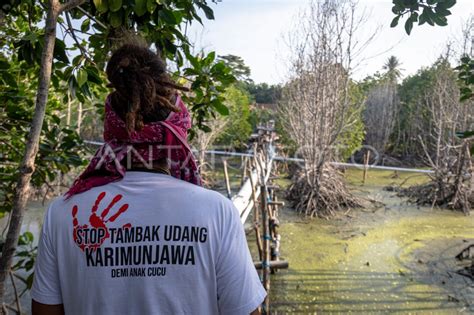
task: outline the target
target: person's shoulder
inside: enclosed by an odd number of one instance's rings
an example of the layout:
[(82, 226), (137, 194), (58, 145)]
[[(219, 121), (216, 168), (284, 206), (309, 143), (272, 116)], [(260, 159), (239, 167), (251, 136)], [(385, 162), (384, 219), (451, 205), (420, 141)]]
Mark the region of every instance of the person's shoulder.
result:
[(84, 192), (70, 196), (66, 196), (66, 194), (60, 195), (51, 200), (48, 206), (46, 215), (48, 216), (61, 217), (62, 214), (70, 215), (71, 211), (72, 211), (74, 206), (76, 206), (81, 203), (84, 199), (88, 199), (93, 198), (89, 195), (97, 190), (95, 186), (94, 188)]
[(60, 195), (52, 199), (47, 208), (48, 212), (55, 211), (60, 208), (63, 208), (63, 205), (66, 204), (68, 199), (64, 196), (66, 195)]
[(208, 202), (211, 203), (211, 202), (217, 204), (227, 207), (233, 203), (230, 200), (220, 193), (214, 190), (209, 189), (202, 186), (197, 185), (190, 183), (182, 181), (183, 183), (183, 187), (185, 187), (190, 192), (191, 192), (197, 196), (203, 198)]
[(51, 200), (51, 202), (46, 206), (45, 217), (45, 221), (49, 221), (53, 222), (59, 221), (65, 218), (69, 218), (72, 210), (75, 203), (73, 202), (74, 196), (68, 198), (64, 195), (60, 195)]
[(193, 201), (197, 204), (205, 205), (210, 210), (211, 208), (222, 211), (227, 212), (232, 212), (236, 210), (231, 200), (222, 194), (217, 191), (213, 190), (181, 180), (180, 179), (172, 178), (170, 180), (176, 183), (180, 186), (180, 189), (176, 191), (189, 201)]

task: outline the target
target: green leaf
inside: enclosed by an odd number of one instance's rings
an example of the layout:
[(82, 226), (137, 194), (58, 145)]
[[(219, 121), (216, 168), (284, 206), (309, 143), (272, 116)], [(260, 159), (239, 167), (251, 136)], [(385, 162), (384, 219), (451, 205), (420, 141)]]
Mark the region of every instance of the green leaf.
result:
[(108, 0), (93, 0), (94, 4), (96, 8), (99, 13), (104, 13), (108, 11)]
[(206, 66), (210, 66), (215, 59), (216, 55), (215, 51), (210, 52), (203, 60), (202, 63)]
[(209, 20), (213, 20), (215, 19), (213, 11), (210, 7), (204, 4), (200, 4), (200, 6), (198, 2), (198, 4), (204, 12), (206, 16)]
[(16, 88), (18, 87), (15, 77), (10, 73), (8, 72), (3, 72), (1, 76), (0, 77), (5, 83), (11, 87)]
[(194, 16), (193, 14), (194, 19), (196, 19), (202, 26), (203, 24), (202, 19), (198, 16), (200, 15), (195, 14)]
[(197, 70), (200, 70), (201, 66), (199, 62), (197, 57), (192, 55), (193, 54), (187, 53), (186, 52), (186, 57), (193, 67), (194, 68)]
[(61, 40), (57, 38), (56, 38), (55, 42), (54, 53), (54, 58), (65, 63), (69, 63), (69, 60), (66, 54), (66, 48), (65, 43)]
[(224, 116), (225, 116), (229, 115), (229, 110), (227, 106), (226, 106), (222, 103), (218, 101), (214, 101), (210, 104), (216, 109), (218, 113)]
[(400, 16), (396, 16), (395, 19), (394, 17), (390, 25), (391, 28), (392, 26), (392, 28), (397, 26), (400, 18), (402, 16), (398, 15)]
[(419, 17), (419, 25), (422, 25), (426, 23), (427, 21), (427, 15), (424, 13), (422, 13)]
[(33, 234), (30, 232), (28, 231), (23, 234), (28, 241), (28, 243), (29, 243), (33, 242), (34, 238)]
[(31, 289), (33, 283), (34, 277), (34, 273), (32, 273), (27, 277), (26, 281), (26, 285), (28, 289)]
[(88, 75), (88, 80), (91, 82), (98, 84), (102, 84), (102, 80), (97, 69), (95, 67), (89, 66), (85, 68), (85, 69)]
[(206, 125), (202, 124), (199, 126), (201, 130), (207, 133), (212, 131), (212, 129)]
[(169, 52), (173, 55), (176, 53), (177, 49), (176, 45), (170, 40), (166, 38), (165, 38), (163, 42), (164, 42), (164, 46), (166, 51)]
[(122, 7), (122, 0), (108, 0), (108, 4), (110, 11), (115, 12), (119, 11)]
[(425, 17), (422, 19), (432, 26), (434, 26), (434, 18), (436, 17), (436, 13), (432, 11), (432, 9), (428, 7), (425, 7), (422, 14)]
[(463, 132), (456, 132), (456, 136), (462, 139), (468, 138), (474, 136), (474, 131), (465, 131)]
[(81, 69), (78, 70), (76, 77), (77, 82), (79, 86), (80, 87), (84, 85), (87, 81), (88, 76), (87, 71), (81, 68)]
[[(51, 118), (55, 124), (59, 125), (61, 121), (59, 117), (56, 115), (52, 115)], [(25, 233), (27, 233), (26, 231)]]
[(123, 22), (123, 17), (122, 10), (115, 12), (110, 12), (109, 15), (109, 20), (112, 27), (117, 28), (121, 26)]
[(451, 15), (451, 12), (447, 9), (442, 8), (438, 7), (435, 9), (436, 13), (437, 14), (441, 16), (447, 16)]
[(444, 17), (437, 14), (434, 14), (433, 19), (434, 23), (435, 23), (440, 26), (446, 26), (447, 24), (447, 19)]
[(89, 88), (89, 84), (87, 83), (86, 83), (81, 86), (80, 87), (80, 93), (84, 96), (90, 99), (92, 96), (92, 95)]
[(408, 18), (405, 24), (405, 29), (407, 34), (410, 35), (411, 32), (413, 27), (413, 22), (410, 17), (409, 20)]
[(157, 1), (155, 0), (147, 0), (147, 10), (149, 13), (153, 13), (155, 10), (157, 6)]
[(465, 56), (460, 59), (462, 63), (465, 63), (466, 64), (470, 62), (471, 61), (470, 57), (466, 56)]
[(90, 26), (90, 24), (91, 20), (87, 18), (82, 22), (81, 27), (81, 31), (83, 32), (87, 32), (89, 30)]
[(175, 16), (171, 10), (164, 9), (159, 12), (160, 17), (161, 17), (166, 23), (174, 25), (179, 23), (178, 22)]
[(135, 12), (137, 16), (143, 16), (147, 11), (147, 0), (135, 0), (135, 4), (134, 11)]
[(214, 75), (221, 75), (221, 73), (226, 71), (228, 69), (224, 62), (220, 61), (220, 62), (215, 63), (212, 67), (210, 71), (211, 74)]
[(444, 0), (444, 1), (438, 4), (438, 6), (442, 4), (443, 7), (447, 9), (451, 8), (452, 7), (456, 4), (457, 1), (455, 0)]

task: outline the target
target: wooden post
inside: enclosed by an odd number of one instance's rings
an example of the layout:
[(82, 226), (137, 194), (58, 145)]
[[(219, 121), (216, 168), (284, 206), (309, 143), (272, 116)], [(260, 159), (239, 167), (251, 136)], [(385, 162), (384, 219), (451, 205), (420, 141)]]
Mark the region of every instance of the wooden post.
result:
[(363, 185), (365, 185), (367, 177), (368, 170), (368, 166), (370, 159), (370, 151), (367, 151), (367, 154), (365, 155), (364, 162), (363, 180)]
[(247, 175), (247, 169), (248, 157), (246, 156), (244, 157), (243, 158), (243, 167), (242, 171), (241, 186), (243, 185), (246, 179)]
[[(271, 222), (272, 241), (273, 241), (271, 250), (271, 260), (274, 261), (279, 261), (280, 253), (279, 255), (280, 249), (280, 243), (281, 237), (279, 233), (278, 232), (279, 221), (278, 220), (278, 206), (284, 203), (278, 202), (277, 196), (275, 196), (274, 199), (273, 204), (274, 210), (271, 219), (270, 224)], [(272, 273), (273, 273), (277, 270), (273, 268), (272, 268)]]
[(254, 228), (256, 235), (256, 239), (257, 247), (259, 255), (260, 262), (263, 258), (263, 246), (260, 232), (259, 223), (259, 214), (258, 201), (256, 197), (255, 186), (255, 184), (254, 184), (251, 176), (249, 176), (251, 186), (252, 190), (252, 197), (254, 204), (253, 212), (254, 216)]
[[(262, 269), (262, 273), (263, 285), (267, 293), (271, 292), (270, 291), (270, 245), (271, 235), (269, 227), (269, 221), (267, 199), (267, 190), (266, 185), (264, 182), (261, 186), (261, 216), (263, 228), (263, 250)], [(270, 314), (270, 306), (269, 295), (268, 293), (263, 304), (263, 308), (264, 314)]]
[(225, 181), (227, 193), (228, 198), (231, 198), (231, 191), (229, 178), (227, 165), (227, 161), (225, 158), (223, 161), (224, 171)]

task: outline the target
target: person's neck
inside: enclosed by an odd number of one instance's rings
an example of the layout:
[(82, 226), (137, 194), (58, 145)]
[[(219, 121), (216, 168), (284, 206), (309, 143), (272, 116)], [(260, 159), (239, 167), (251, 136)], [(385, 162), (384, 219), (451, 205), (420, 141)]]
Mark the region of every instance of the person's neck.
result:
[(154, 161), (150, 168), (150, 165), (146, 165), (142, 163), (138, 162), (139, 163), (133, 163), (130, 168), (127, 168), (127, 171), (139, 171), (155, 173), (159, 173), (164, 174), (171, 175), (170, 170), (167, 164), (167, 163), (158, 162)]

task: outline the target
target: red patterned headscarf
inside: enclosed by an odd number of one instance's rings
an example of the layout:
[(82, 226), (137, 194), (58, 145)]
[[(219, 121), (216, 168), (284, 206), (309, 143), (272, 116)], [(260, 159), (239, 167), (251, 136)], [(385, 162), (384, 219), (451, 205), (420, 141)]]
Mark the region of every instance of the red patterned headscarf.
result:
[(184, 180), (197, 185), (202, 185), (196, 162), (187, 141), (187, 131), (191, 126), (191, 121), (189, 113), (179, 94), (176, 101), (179, 112), (171, 112), (165, 121), (148, 123), (139, 131), (128, 132), (125, 123), (112, 108), (109, 97), (107, 97), (105, 104), (104, 139), (106, 143), (98, 149), (87, 168), (75, 181), (72, 186), (66, 194), (67, 199), (75, 194), (86, 191), (94, 187), (117, 181), (123, 178), (126, 171), (126, 165), (122, 162), (135, 163), (140, 162), (145, 165), (152, 161), (167, 158), (172, 177)]

